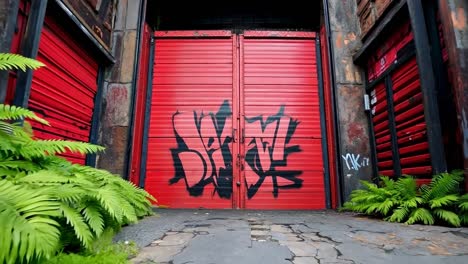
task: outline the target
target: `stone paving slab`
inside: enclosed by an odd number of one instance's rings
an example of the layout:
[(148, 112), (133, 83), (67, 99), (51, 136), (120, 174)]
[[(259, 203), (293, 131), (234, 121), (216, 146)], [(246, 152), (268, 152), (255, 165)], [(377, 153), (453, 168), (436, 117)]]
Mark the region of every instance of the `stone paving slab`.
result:
[(247, 211), (225, 210), (216, 211), (208, 210), (158, 210), (156, 216), (146, 218), (135, 225), (126, 227), (117, 235), (116, 240), (134, 240), (141, 248), (140, 254), (130, 261), (137, 264), (160, 263), (186, 264), (271, 263), (292, 263), (296, 264), (309, 263), (422, 263), (426, 264), (439, 263), (468, 263), (468, 228), (450, 228), (437, 226), (407, 225), (387, 222), (346, 213), (337, 213), (333, 211)]

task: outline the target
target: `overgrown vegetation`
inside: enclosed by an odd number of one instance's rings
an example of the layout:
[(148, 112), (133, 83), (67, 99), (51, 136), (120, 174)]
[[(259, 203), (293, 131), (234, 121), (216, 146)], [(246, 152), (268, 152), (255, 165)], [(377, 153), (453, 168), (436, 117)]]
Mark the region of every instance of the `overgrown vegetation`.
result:
[(462, 171), (454, 171), (451, 173), (444, 173), (434, 176), (430, 184), (418, 187), (415, 179), (410, 176), (401, 177), (396, 182), (386, 177), (381, 177), (380, 187), (375, 184), (364, 181), (361, 182), (365, 189), (356, 190), (352, 192), (350, 201), (344, 204), (343, 209), (370, 215), (381, 217), (386, 221), (395, 222), (403, 222), (407, 224), (411, 224), (420, 223), (429, 225), (436, 224), (441, 224), (455, 226), (468, 225), (468, 194), (461, 196), (459, 185), (463, 180)]
[[(34, 138), (31, 126), (25, 119), (48, 125), (47, 121), (39, 117), (29, 110), (0, 103), (0, 263), (37, 263), (47, 260), (61, 252), (51, 263), (70, 263), (74, 261), (82, 263), (104, 263), (96, 260), (118, 252), (110, 246), (105, 250), (96, 250), (96, 242), (101, 240), (105, 234), (113, 233), (124, 225), (136, 222), (138, 218), (152, 214), (150, 200), (155, 200), (148, 193), (119, 177), (107, 171), (71, 163), (58, 155), (68, 152), (84, 154), (91, 154), (103, 151), (103, 147), (87, 143), (58, 140), (39, 140)], [(15, 57), (0, 55), (0, 69), (33, 68), (42, 66), (22, 57), (15, 63)], [(69, 255), (72, 251), (81, 255)], [(112, 263), (121, 263), (116, 260)]]

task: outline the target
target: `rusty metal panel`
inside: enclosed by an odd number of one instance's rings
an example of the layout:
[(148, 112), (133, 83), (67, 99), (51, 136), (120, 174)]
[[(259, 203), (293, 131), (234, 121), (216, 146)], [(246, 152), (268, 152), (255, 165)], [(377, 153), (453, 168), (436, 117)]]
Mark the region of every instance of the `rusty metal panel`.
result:
[[(157, 198), (159, 204), (175, 208), (232, 208), (233, 182), (233, 96), (233, 54), (235, 50), (232, 37), (216, 38), (187, 38), (194, 32), (155, 32), (156, 38), (153, 71), (152, 99), (149, 132), (147, 171), (145, 185), (146, 190)], [(185, 36), (180, 40), (179, 36)]]
[(241, 95), (240, 101), (242, 120), (242, 141), (241, 154), (243, 158), (244, 198), (243, 206), (248, 209), (325, 209), (324, 167), (322, 156), (322, 139), (321, 128), (315, 39), (264, 38), (271, 33), (262, 33), (257, 36), (250, 35), (241, 41), (242, 72)]
[[(112, 32), (114, 25), (114, 19), (117, 7), (116, 1), (108, 0), (82, 0), (78, 1), (64, 0), (60, 1), (67, 6), (87, 29), (88, 29), (99, 42), (105, 46), (107, 50), (110, 50), (112, 38)], [(120, 3), (120, 5), (127, 5), (127, 1)]]
[[(90, 130), (94, 106), (94, 99), (97, 89), (98, 64), (76, 41), (69, 33), (50, 17), (46, 17), (39, 48), (38, 59), (47, 66), (35, 71), (29, 101), (29, 108), (48, 120), (51, 126), (46, 126), (36, 123), (32, 123), (35, 130), (35, 136), (42, 139), (62, 139), (89, 142)], [(85, 156), (74, 154), (66, 154), (67, 159), (77, 163), (85, 164)]]

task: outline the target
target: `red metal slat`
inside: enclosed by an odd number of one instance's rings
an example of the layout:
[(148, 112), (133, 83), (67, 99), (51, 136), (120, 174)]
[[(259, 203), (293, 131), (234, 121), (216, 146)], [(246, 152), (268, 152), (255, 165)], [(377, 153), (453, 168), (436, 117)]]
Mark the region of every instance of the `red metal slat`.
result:
[(154, 32), (154, 36), (160, 38), (164, 38), (185, 37), (192, 37), (190, 38), (197, 37), (203, 38), (218, 37), (231, 37), (232, 35), (231, 31), (227, 30), (197, 30), (193, 31), (156, 31)]
[(407, 111), (395, 116), (395, 122), (398, 124), (402, 123), (404, 121), (409, 120), (415, 117), (422, 115), (424, 110), (423, 105), (419, 105), (417, 106), (416, 106)]
[(281, 39), (288, 38), (315, 38), (317, 33), (313, 32), (309, 32), (289, 31), (266, 31), (250, 30), (246, 30), (248, 31), (244, 31), (243, 36), (247, 38), (256, 37), (256, 38), (260, 37), (273, 38), (283, 38)]
[(428, 154), (421, 154), (423, 155), (418, 155), (410, 157), (402, 158), (401, 161), (401, 165), (404, 166), (409, 166), (415, 164), (419, 164), (423, 163), (430, 164), (430, 155)]
[(384, 121), (378, 124), (374, 125), (374, 129), (376, 134), (377, 134), (383, 131), (388, 131), (389, 121), (387, 120)]
[(402, 169), (402, 173), (408, 175), (417, 176), (421, 176), (430, 175), (432, 172), (432, 167), (430, 166), (423, 166), (421, 167), (403, 168)]
[(377, 156), (378, 160), (382, 160), (392, 157), (392, 155), (393, 155), (391, 150), (389, 151), (381, 152), (377, 153)]
[(413, 153), (417, 153), (418, 152), (422, 153), (424, 152), (428, 152), (429, 145), (427, 141), (421, 143), (410, 145), (411, 146), (401, 147), (399, 150), (401, 158), (402, 157), (408, 155), (413, 155)]
[(418, 93), (418, 94), (404, 98), (404, 100), (400, 103), (395, 105), (394, 109), (396, 113), (399, 113), (403, 111), (406, 111), (411, 108), (419, 104), (422, 104), (422, 93)]

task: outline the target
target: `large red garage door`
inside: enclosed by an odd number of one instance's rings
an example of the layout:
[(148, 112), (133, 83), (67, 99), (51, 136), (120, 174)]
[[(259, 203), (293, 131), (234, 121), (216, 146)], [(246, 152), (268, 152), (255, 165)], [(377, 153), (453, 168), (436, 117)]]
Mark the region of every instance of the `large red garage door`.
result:
[(325, 209), (325, 192), (322, 153), (315, 33), (261, 32), (247, 32), (239, 37), (227, 31), (205, 32), (156, 32), (155, 55), (145, 188), (158, 199), (158, 203), (173, 208), (231, 208), (264, 209)]

